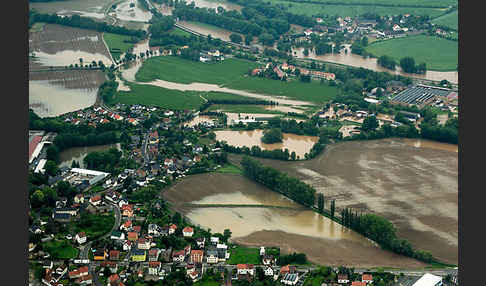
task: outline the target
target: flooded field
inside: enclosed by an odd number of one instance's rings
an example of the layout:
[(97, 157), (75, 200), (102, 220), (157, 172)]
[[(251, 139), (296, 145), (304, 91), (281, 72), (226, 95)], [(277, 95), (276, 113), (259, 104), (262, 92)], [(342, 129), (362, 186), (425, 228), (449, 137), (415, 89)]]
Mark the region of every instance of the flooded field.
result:
[[(377, 58), (365, 58), (359, 55), (353, 54), (350, 51), (349, 45), (340, 52), (336, 52), (332, 54), (316, 55), (313, 51), (309, 51), (308, 57), (303, 55), (304, 48), (293, 49), (294, 57), (305, 59), (311, 59), (357, 67), (361, 67), (375, 71), (382, 72), (386, 72), (411, 77), (420, 78), (428, 80), (439, 81), (445, 79), (452, 83), (458, 84), (458, 71), (445, 72), (433, 71), (428, 70), (424, 75), (413, 74), (409, 74), (401, 71), (400, 67), (398, 66), (396, 71), (392, 71), (382, 67), (377, 64)], [(346, 49), (347, 52), (343, 51)]]
[(50, 14), (65, 11), (76, 11), (96, 13), (103, 13), (104, 7), (112, 2), (112, 0), (66, 0), (64, 1), (38, 2), (29, 2), (29, 9), (34, 9), (42, 13), (46, 13)]
[[(328, 146), (325, 152), (312, 160), (296, 162), (285, 162), (263, 159), (257, 159), (265, 164), (281, 170), (310, 184), (329, 199), (335, 199), (337, 208), (347, 207), (384, 216), (396, 226), (398, 236), (409, 240), (415, 248), (429, 251), (440, 260), (449, 263), (458, 263), (458, 154), (456, 145), (433, 142), (424, 140), (384, 139), (382, 140), (342, 142)], [(229, 155), (230, 160), (236, 163), (242, 158), (237, 155)]]
[[(141, 9), (140, 5), (137, 0), (131, 0), (123, 2), (117, 5), (115, 12), (115, 17), (120, 20), (125, 21), (144, 22), (148, 22), (152, 18), (152, 14), (148, 11)], [(130, 8), (131, 4), (136, 6)]]
[(87, 154), (91, 152), (95, 152), (106, 151), (112, 148), (116, 148), (121, 151), (120, 143), (115, 144), (111, 144), (94, 146), (69, 148), (69, 149), (63, 151), (59, 154), (60, 162), (59, 167), (71, 167), (72, 161), (77, 161), (80, 165), (81, 168), (85, 168), (83, 161)]
[(230, 10), (234, 10), (241, 11), (242, 7), (239, 5), (225, 1), (215, 0), (189, 0), (185, 2), (189, 3), (194, 2), (196, 7), (207, 8), (215, 9), (217, 11), (217, 7), (221, 7), (228, 11)]
[(250, 148), (253, 146), (258, 146), (264, 150), (288, 149), (290, 153), (295, 152), (298, 157), (303, 158), (305, 154), (309, 152), (313, 146), (318, 140), (318, 136), (306, 136), (283, 133), (283, 143), (265, 144), (260, 141), (263, 136), (263, 130), (241, 131), (221, 130), (223, 131), (215, 131), (217, 141), (226, 141), (229, 145), (241, 147), (246, 146)]
[[(172, 203), (174, 208), (182, 212), (194, 223), (217, 232), (223, 232), (225, 228), (230, 228), (232, 232), (232, 240), (242, 244), (258, 246), (264, 245), (282, 247), (283, 252), (297, 251), (306, 253), (313, 262), (330, 265), (346, 264), (350, 265), (373, 266), (379, 265), (396, 266), (419, 267), (423, 265), (414, 260), (401, 257), (382, 250), (364, 237), (309, 210), (301, 209), (301, 206), (291, 201), (279, 194), (271, 191), (241, 176), (215, 173), (190, 176), (163, 193), (164, 197)], [(250, 207), (198, 207), (193, 204), (224, 204), (253, 205)], [(366, 258), (366, 254), (371, 255), (378, 258), (372, 262)], [(270, 206), (279, 206), (285, 208), (274, 208)], [(302, 241), (310, 242), (303, 245)]]
[(29, 51), (34, 53), (35, 57), (32, 61), (44, 66), (68, 66), (72, 64), (80, 64), (80, 58), (82, 58), (84, 64), (89, 64), (94, 60), (97, 62), (101, 60), (105, 65), (110, 65), (112, 61), (109, 52), (102, 39), (102, 34), (98, 32), (93, 31), (57, 25), (45, 24), (41, 31), (29, 33)]
[(182, 26), (202, 34), (206, 36), (210, 34), (213, 38), (218, 38), (226, 41), (230, 41), (229, 35), (233, 32), (214, 26), (212, 26), (200, 23), (183, 21), (179, 21), (178, 24)]
[(86, 71), (80, 70), (76, 71), (53, 71), (29, 72), (29, 107), (33, 109), (40, 117), (49, 117), (61, 115), (61, 114), (89, 107), (95, 103), (98, 89), (105, 79), (104, 74), (100, 71)]

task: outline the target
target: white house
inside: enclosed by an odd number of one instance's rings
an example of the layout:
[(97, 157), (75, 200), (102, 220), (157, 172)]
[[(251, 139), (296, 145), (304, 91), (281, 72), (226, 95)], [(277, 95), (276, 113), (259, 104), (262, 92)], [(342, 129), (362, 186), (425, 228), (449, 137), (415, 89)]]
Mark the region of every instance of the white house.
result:
[(140, 238), (139, 240), (138, 238), (137, 247), (140, 249), (146, 250), (150, 249), (150, 242), (149, 240), (144, 238)]
[(260, 249), (260, 256), (266, 255), (265, 254), (265, 247), (261, 246)]
[(194, 232), (193, 228), (189, 227), (185, 227), (183, 230), (183, 236), (186, 237), (193, 237), (191, 236), (195, 233)]
[(274, 275), (274, 271), (272, 267), (266, 267), (264, 270), (265, 277), (266, 276), (272, 276)]
[(340, 284), (344, 284), (349, 283), (348, 275), (342, 274), (338, 274), (338, 283)]
[(86, 234), (84, 233), (86, 232), (81, 232), (76, 234), (75, 239), (78, 243), (78, 244), (82, 244), (86, 242), (87, 238)]
[(370, 274), (362, 274), (362, 282), (365, 282), (367, 284), (374, 282), (373, 281), (372, 275)]
[(237, 264), (237, 273), (240, 275), (245, 275), (247, 274), (254, 275), (255, 269), (253, 264)]
[(206, 259), (207, 263), (218, 263), (218, 254), (217, 250), (213, 250), (215, 249), (211, 250), (208, 250), (206, 253)]
[(113, 231), (110, 236), (110, 239), (117, 240), (124, 240), (125, 238), (125, 234), (123, 232), (119, 231)]
[(74, 198), (74, 203), (81, 204), (85, 203), (84, 202), (84, 198), (83, 194), (77, 194)]
[(157, 236), (160, 235), (161, 229), (161, 227), (155, 224), (149, 224), (148, 229), (148, 233), (149, 235), (153, 235)]
[(158, 275), (159, 272), (161, 267), (161, 262), (159, 261), (152, 261), (154, 262), (149, 262), (149, 266), (148, 271), (150, 275)]
[(211, 243), (214, 244), (218, 244), (219, 242), (219, 237), (211, 237), (210, 240)]
[(173, 262), (183, 262), (185, 257), (185, 252), (184, 250), (180, 250), (182, 251), (175, 252), (172, 254), (172, 258)]
[(173, 224), (172, 223), (169, 227), (168, 233), (170, 234), (174, 234), (177, 228), (177, 225)]

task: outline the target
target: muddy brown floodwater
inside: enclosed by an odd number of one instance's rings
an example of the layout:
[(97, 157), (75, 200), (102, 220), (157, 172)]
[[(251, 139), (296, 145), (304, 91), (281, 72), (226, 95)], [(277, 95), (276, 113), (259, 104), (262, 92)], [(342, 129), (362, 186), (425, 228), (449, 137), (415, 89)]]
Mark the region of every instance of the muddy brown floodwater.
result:
[[(375, 71), (382, 72), (386, 72), (399, 75), (424, 79), (428, 80), (439, 81), (445, 79), (452, 83), (458, 84), (458, 72), (456, 71), (444, 72), (427, 70), (424, 75), (410, 74), (403, 72), (398, 66), (395, 72), (377, 65), (377, 58), (365, 58), (359, 55), (353, 54), (350, 51), (350, 45), (344, 45), (347, 47), (340, 51), (332, 54), (316, 55), (314, 51), (310, 51), (308, 56), (303, 55), (304, 48), (293, 49), (294, 55), (298, 58), (306, 59), (311, 59), (357, 67), (361, 67)], [(343, 52), (346, 49), (347, 52)]]
[[(337, 209), (347, 207), (380, 215), (390, 220), (395, 226), (399, 237), (409, 240), (415, 248), (428, 251), (441, 261), (454, 264), (458, 264), (458, 160), (457, 145), (434, 142), (425, 140), (384, 139), (382, 140), (345, 142), (329, 145), (324, 153), (309, 161), (287, 162), (264, 159), (257, 159), (265, 165), (271, 166), (312, 185), (317, 191), (325, 194), (329, 201), (335, 199)], [(230, 160), (234, 163), (240, 162), (241, 155), (229, 155)]]
[(29, 72), (29, 107), (33, 109), (35, 113), (41, 117), (51, 117), (89, 107), (95, 103), (98, 89), (101, 84), (105, 81), (105, 75), (99, 70), (69, 70), (65, 71), (51, 71)]
[(217, 141), (226, 141), (228, 145), (240, 147), (247, 146), (245, 147), (259, 146), (262, 150), (288, 149), (290, 153), (295, 152), (300, 158), (304, 158), (304, 155), (310, 151), (315, 143), (320, 139), (316, 136), (307, 136), (283, 133), (283, 143), (265, 144), (260, 141), (263, 136), (263, 130), (243, 131), (222, 130), (220, 131), (215, 131)]
[(81, 169), (85, 167), (83, 160), (89, 152), (95, 152), (106, 151), (112, 148), (116, 148), (119, 150), (121, 150), (120, 142), (115, 144), (108, 144), (104, 145), (90, 146), (70, 148), (59, 153), (59, 158), (61, 163), (58, 165), (61, 167), (71, 167), (72, 161), (77, 161), (80, 165)]
[[(274, 246), (281, 247), (283, 253), (298, 252), (305, 252), (310, 260), (316, 263), (327, 265), (350, 265), (364, 267), (380, 266), (401, 267), (424, 267), (423, 263), (382, 250), (366, 238), (312, 211), (305, 209), (281, 195), (251, 181), (243, 176), (217, 173), (190, 175), (163, 193), (163, 197), (173, 204), (173, 208), (183, 213), (195, 224), (216, 232), (222, 232), (229, 227), (232, 232), (232, 240), (243, 245), (258, 246)], [(208, 204), (222, 204), (226, 206), (214, 207), (207, 207)], [(235, 205), (252, 205), (248, 207), (230, 206)], [(205, 206), (198, 207), (194, 204), (205, 204)], [(269, 206), (279, 206), (284, 208), (267, 207)], [(374, 257), (372, 262), (368, 257)]]

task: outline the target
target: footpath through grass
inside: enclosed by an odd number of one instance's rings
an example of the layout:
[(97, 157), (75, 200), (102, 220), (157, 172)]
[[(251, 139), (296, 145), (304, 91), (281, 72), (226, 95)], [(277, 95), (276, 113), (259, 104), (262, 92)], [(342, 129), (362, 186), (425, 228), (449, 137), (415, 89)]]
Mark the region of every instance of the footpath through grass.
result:
[(413, 36), (387, 40), (374, 42), (365, 49), (376, 57), (387, 55), (393, 58), (399, 63), (400, 59), (407, 56), (413, 57), (417, 64), (425, 62), (428, 70), (443, 71), (453, 71), (457, 69), (458, 61), (458, 42), (436, 37), (424, 35), (420, 35), (416, 36)]
[(260, 264), (260, 260), (259, 249), (257, 248), (250, 248), (239, 246), (235, 248), (230, 249), (230, 257), (228, 261), (227, 260), (227, 264), (253, 264), (255, 265)]
[(137, 81), (148, 82), (158, 79), (167, 81), (187, 84), (195, 82), (221, 85), (228, 88), (275, 96), (285, 96), (293, 99), (313, 102), (321, 104), (327, 102), (335, 97), (337, 93), (337, 87), (333, 87), (317, 82), (306, 83), (296, 80), (285, 82), (277, 80), (248, 76), (247, 72), (251, 69), (258, 67), (257, 63), (239, 59), (230, 58), (222, 62), (214, 63), (205, 63), (192, 61), (173, 56), (167, 56), (165, 57), (153, 57), (145, 61), (135, 76)]

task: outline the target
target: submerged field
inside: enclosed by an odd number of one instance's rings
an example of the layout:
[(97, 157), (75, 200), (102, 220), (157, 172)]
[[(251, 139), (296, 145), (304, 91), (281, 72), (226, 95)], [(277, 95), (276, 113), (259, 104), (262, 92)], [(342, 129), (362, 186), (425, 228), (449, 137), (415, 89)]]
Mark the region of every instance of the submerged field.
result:
[[(356, 267), (365, 267), (382, 266), (412, 268), (425, 267), (423, 263), (385, 251), (374, 245), (364, 237), (337, 224), (324, 217), (305, 209), (282, 196), (259, 185), (240, 175), (216, 173), (190, 175), (162, 193), (163, 197), (169, 201), (174, 209), (182, 212), (194, 223), (221, 233), (228, 227), (232, 232), (232, 240), (240, 244), (255, 247), (265, 246), (270, 247), (280, 247), (283, 253), (301, 252), (305, 253), (310, 261), (316, 263), (324, 265), (352, 265)], [(219, 207), (206, 207), (216, 203)], [(205, 204), (198, 208), (197, 204)], [(373, 257), (373, 262), (368, 258)]]
[(170, 56), (168, 57), (154, 57), (146, 60), (135, 76), (138, 81), (147, 82), (159, 79), (172, 82), (189, 84), (194, 82), (201, 83), (207, 83), (220, 85), (228, 88), (277, 96), (285, 96), (292, 99), (314, 102), (315, 103), (324, 103), (334, 98), (337, 93), (337, 88), (314, 82), (310, 83), (305, 83), (298, 81), (289, 81), (287, 82), (247, 76), (248, 71), (256, 67), (257, 63), (239, 59), (227, 59), (221, 63), (208, 63), (196, 62), (176, 57)]
[[(428, 251), (441, 261), (454, 264), (458, 264), (458, 160), (457, 145), (446, 144), (420, 140), (386, 139), (382, 140), (344, 142), (328, 146), (324, 153), (309, 161), (291, 162), (283, 162), (277, 160), (257, 159), (265, 164), (285, 172), (310, 184), (319, 192), (323, 192), (328, 201), (336, 199), (336, 208), (349, 207), (359, 211), (376, 213), (390, 220), (395, 226), (399, 237), (409, 240), (415, 248)], [(241, 156), (231, 154), (229, 157), (233, 164), (238, 164)]]
[(428, 70), (445, 71), (457, 70), (458, 60), (458, 42), (436, 37), (421, 35), (413, 36), (375, 42), (366, 47), (366, 50), (377, 57), (384, 55), (392, 56), (398, 63), (401, 58), (409, 56), (414, 58), (416, 63), (417, 64), (425, 62)]

